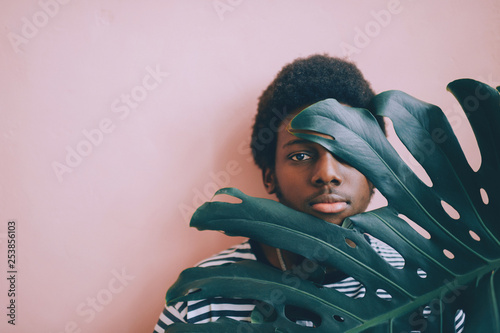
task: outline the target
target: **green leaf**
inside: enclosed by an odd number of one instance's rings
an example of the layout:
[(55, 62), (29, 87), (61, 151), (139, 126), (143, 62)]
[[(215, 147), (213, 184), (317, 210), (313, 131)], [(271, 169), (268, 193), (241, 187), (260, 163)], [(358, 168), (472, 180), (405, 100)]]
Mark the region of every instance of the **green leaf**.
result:
[[(191, 224), (199, 229), (220, 230), (231, 236), (245, 236), (270, 245), (298, 253), (318, 264), (334, 266), (360, 282), (366, 287), (366, 295), (360, 299), (352, 299), (332, 289), (319, 287), (300, 272), (282, 272), (257, 262), (244, 262), (218, 267), (194, 268), (184, 271), (167, 294), (167, 303), (208, 298), (217, 296), (250, 298), (270, 304), (276, 311), (276, 320), (252, 324), (221, 322), (198, 325), (177, 324), (167, 332), (224, 332), (223, 327), (255, 329), (260, 332), (298, 332), (312, 330), (316, 332), (400, 332), (412, 329), (434, 332), (453, 332), (455, 312), (461, 308), (466, 312), (465, 331), (500, 331), (500, 286), (498, 270), (500, 266), (500, 224), (498, 220), (500, 202), (500, 94), (494, 89), (474, 80), (456, 80), (447, 87), (459, 101), (466, 113), (476, 136), (481, 153), (482, 163), (477, 173), (470, 167), (446, 118), (439, 107), (420, 101), (400, 91), (390, 91), (377, 95), (373, 101), (373, 108), (378, 116), (390, 117), (399, 138), (427, 172), (432, 181), (432, 187), (425, 185), (402, 160), (384, 136), (375, 119), (367, 110), (347, 107), (332, 99), (319, 102), (307, 108), (293, 119), (290, 131), (297, 136), (318, 143), (362, 172), (388, 200), (388, 206), (351, 217), (344, 222), (344, 227), (334, 225), (269, 200), (249, 197), (235, 189), (222, 189), (217, 193), (231, 195), (241, 199), (242, 203), (207, 202), (194, 213)], [(392, 267), (374, 251), (364, 237), (365, 232), (392, 246), (406, 260), (403, 270)], [(317, 328), (300, 327), (286, 318), (285, 307), (301, 308), (322, 318)], [(431, 234), (431, 239), (424, 238), (406, 222), (407, 217)], [(460, 216), (449, 216), (442, 202), (453, 207)], [(376, 296), (380, 288), (392, 296), (389, 301)], [(429, 317), (423, 318), (422, 311), (427, 305), (432, 311)], [(356, 247), (348, 246), (346, 238), (355, 243)], [(482, 200), (486, 192), (489, 201)]]

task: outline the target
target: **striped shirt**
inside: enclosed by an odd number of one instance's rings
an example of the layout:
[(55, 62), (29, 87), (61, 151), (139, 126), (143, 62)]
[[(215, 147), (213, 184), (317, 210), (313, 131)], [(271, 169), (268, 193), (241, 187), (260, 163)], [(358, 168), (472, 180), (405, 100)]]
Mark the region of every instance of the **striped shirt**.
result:
[[(242, 299), (230, 299), (217, 297), (215, 298), (184, 302), (180, 302), (170, 306), (166, 305), (155, 327), (154, 333), (163, 333), (169, 325), (178, 322), (197, 324), (216, 321), (219, 317), (227, 317), (236, 320), (250, 322), (250, 315), (258, 303), (254, 300)], [(257, 260), (267, 262), (256, 245), (252, 246), (252, 241), (247, 241), (230, 248), (200, 262), (197, 266), (202, 267), (216, 266), (246, 260)], [(375, 251), (391, 265), (396, 268), (402, 269), (405, 263), (403, 257), (391, 247), (376, 238), (367, 235), (370, 244)], [(323, 285), (328, 288), (333, 288), (352, 298), (362, 298), (366, 291), (362, 284), (351, 277), (346, 276), (339, 281)], [(463, 331), (465, 315), (463, 311), (458, 310), (455, 317), (455, 332), (459, 333)], [(305, 326), (312, 326), (311, 322), (297, 320), (297, 324)], [(382, 292), (378, 296), (382, 298), (391, 298), (389, 294)], [(424, 317), (431, 314), (427, 307), (423, 313)], [(421, 277), (425, 272), (419, 271)], [(411, 332), (418, 333), (418, 331)]]

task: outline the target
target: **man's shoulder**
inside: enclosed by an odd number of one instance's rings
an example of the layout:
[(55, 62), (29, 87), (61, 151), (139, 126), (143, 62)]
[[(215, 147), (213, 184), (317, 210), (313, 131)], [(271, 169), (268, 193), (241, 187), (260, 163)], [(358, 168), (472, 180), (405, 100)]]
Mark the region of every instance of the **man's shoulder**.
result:
[(256, 257), (248, 240), (244, 242), (239, 244), (238, 244), (216, 254), (208, 258), (201, 261), (195, 266), (202, 267), (218, 266), (222, 265), (237, 262), (244, 260), (256, 260)]

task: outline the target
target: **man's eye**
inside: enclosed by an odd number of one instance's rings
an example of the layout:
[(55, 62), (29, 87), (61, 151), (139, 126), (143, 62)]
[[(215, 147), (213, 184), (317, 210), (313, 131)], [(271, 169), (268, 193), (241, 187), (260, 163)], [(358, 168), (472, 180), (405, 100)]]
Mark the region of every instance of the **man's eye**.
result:
[(294, 154), (291, 156), (289, 157), (294, 161), (302, 161), (307, 160), (311, 158), (311, 156), (305, 153), (296, 153), (298, 154)]

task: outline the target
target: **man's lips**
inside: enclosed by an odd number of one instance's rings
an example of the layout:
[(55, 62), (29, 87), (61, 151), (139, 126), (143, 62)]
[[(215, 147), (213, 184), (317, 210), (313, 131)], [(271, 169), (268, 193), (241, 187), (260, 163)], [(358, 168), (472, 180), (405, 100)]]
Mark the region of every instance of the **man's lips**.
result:
[(335, 213), (339, 213), (346, 209), (348, 205), (348, 201), (343, 198), (336, 195), (330, 195), (321, 195), (317, 197), (310, 202), (310, 206), (311, 206), (313, 210), (317, 211), (317, 212), (330, 214)]
[(321, 213), (339, 213), (346, 209), (347, 207), (347, 203), (345, 202), (336, 202), (334, 203), (319, 203), (313, 204), (311, 205), (312, 209)]

